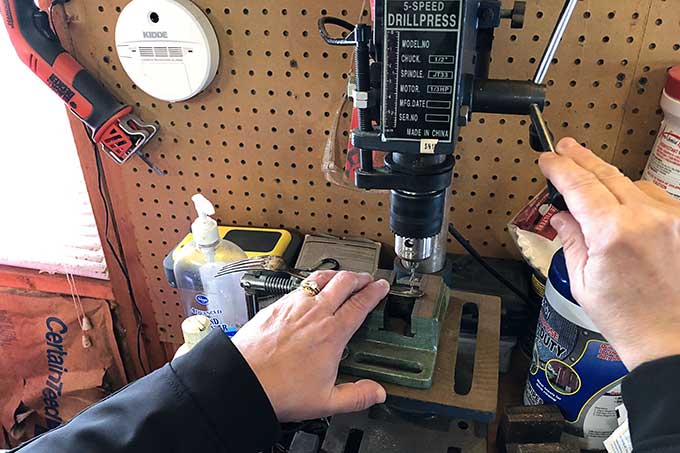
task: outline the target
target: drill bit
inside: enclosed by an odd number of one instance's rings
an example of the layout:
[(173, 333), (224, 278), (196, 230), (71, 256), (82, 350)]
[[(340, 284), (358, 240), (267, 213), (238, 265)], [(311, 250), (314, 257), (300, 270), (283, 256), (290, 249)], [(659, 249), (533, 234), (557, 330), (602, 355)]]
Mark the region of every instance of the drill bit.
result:
[(403, 280), (404, 281), (403, 285), (405, 286), (408, 285), (408, 293), (414, 297), (421, 297), (423, 293), (418, 286), (419, 281), (416, 274), (418, 267), (418, 262), (409, 260), (402, 260), (402, 264), (405, 269), (409, 271), (408, 283)]
[(416, 282), (416, 272), (418, 268), (418, 262), (409, 260), (402, 260), (402, 263), (406, 269), (410, 272), (409, 280), (408, 284), (412, 290), (415, 288)]
[(157, 167), (140, 149), (136, 153), (139, 158), (155, 173), (159, 176), (164, 176), (164, 172)]

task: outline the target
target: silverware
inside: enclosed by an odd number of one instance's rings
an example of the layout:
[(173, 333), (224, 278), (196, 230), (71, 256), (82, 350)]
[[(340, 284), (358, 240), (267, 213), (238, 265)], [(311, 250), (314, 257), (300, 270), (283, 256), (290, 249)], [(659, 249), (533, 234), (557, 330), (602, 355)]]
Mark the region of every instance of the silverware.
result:
[(281, 257), (268, 255), (257, 257), (249, 258), (227, 264), (217, 272), (216, 277), (220, 277), (228, 274), (261, 270), (265, 270), (285, 273), (292, 276), (303, 280), (316, 270), (337, 270), (340, 266), (337, 260), (330, 258), (325, 258), (321, 260), (314, 266), (310, 269), (295, 269), (289, 266), (287, 262)]
[[(215, 277), (221, 277), (230, 274), (243, 272), (262, 271), (282, 272), (298, 279), (303, 280), (316, 270), (337, 270), (340, 266), (338, 261), (332, 258), (325, 258), (321, 260), (314, 266), (310, 269), (303, 270), (290, 267), (282, 257), (268, 255), (244, 259), (227, 264), (218, 271)], [(396, 284), (391, 286), (389, 295), (410, 298), (419, 298), (423, 296), (424, 292), (417, 288), (401, 284)]]

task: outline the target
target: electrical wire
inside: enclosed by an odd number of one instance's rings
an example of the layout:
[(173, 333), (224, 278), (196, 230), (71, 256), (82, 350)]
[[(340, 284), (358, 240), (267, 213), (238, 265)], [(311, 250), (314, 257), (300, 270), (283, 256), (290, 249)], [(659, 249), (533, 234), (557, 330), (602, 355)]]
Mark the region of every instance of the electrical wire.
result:
[(319, 33), (326, 43), (330, 45), (345, 46), (354, 45), (354, 42), (348, 37), (331, 37), (327, 30), (325, 25), (329, 24), (336, 25), (350, 32), (350, 34), (354, 32), (355, 26), (352, 24), (339, 18), (333, 17), (328, 17), (324, 16), (319, 19), (317, 24)]
[[(108, 193), (108, 188), (105, 189), (106, 183), (100, 154), (97, 145), (92, 139), (87, 127), (83, 124), (84, 132), (92, 144), (94, 153), (97, 171), (97, 180), (99, 193), (105, 209), (105, 230), (104, 234), (105, 240), (111, 252), (125, 279), (132, 305), (135, 318), (137, 324), (136, 333), (136, 353), (139, 364), (144, 374), (149, 373), (142, 358), (141, 348), (142, 338), (142, 315), (135, 298), (131, 281), (127, 267), (121, 258), (124, 254), (120, 247), (117, 252), (109, 237), (109, 226), (111, 218), (109, 202), (105, 192)], [(47, 12), (49, 22), (53, 32), (58, 37), (53, 15), (53, 7), (57, 5), (63, 6), (68, 0), (52, 0)], [(120, 237), (117, 237), (118, 244), (121, 245)]]
[[(83, 124), (84, 132), (92, 144), (94, 153), (97, 171), (97, 180), (99, 193), (105, 209), (105, 230), (104, 234), (105, 240), (111, 252), (125, 279), (132, 305), (135, 318), (137, 324), (136, 333), (136, 353), (139, 364), (144, 374), (149, 373), (142, 358), (141, 350), (142, 336), (142, 315), (133, 293), (133, 289), (128, 270), (126, 266), (121, 258), (124, 254), (120, 247), (117, 252), (109, 237), (109, 226), (111, 217), (109, 203), (104, 188), (106, 184), (101, 158), (97, 145), (93, 140), (85, 124)], [(55, 35), (58, 37), (53, 15), (53, 7), (57, 5), (63, 5), (69, 0), (52, 0), (48, 8), (47, 13), (50, 26)], [(117, 244), (121, 244), (119, 236)], [(108, 187), (106, 191), (108, 194)]]
[(54, 6), (59, 5), (63, 5), (65, 4), (67, 0), (52, 0), (48, 8), (47, 13), (51, 29), (57, 38), (58, 38), (57, 30), (55, 25), (53, 16), (52, 11)]
[(490, 274), (502, 284), (526, 303), (530, 304), (527, 294), (525, 294), (511, 282), (503, 276), (490, 265), (486, 261), (474, 248), (467, 239), (466, 240), (451, 222), (448, 227), (448, 230), (451, 235), (469, 254), (477, 262)]
[[(146, 368), (142, 359), (141, 347), (142, 339), (142, 315), (138, 305), (134, 296), (133, 288), (127, 267), (121, 258), (124, 254), (121, 248), (117, 251), (109, 237), (109, 225), (111, 220), (109, 200), (107, 196), (108, 188), (105, 191), (106, 184), (104, 172), (99, 151), (97, 145), (90, 137), (89, 132), (84, 125), (85, 132), (93, 146), (93, 150), (96, 162), (98, 191), (105, 209), (105, 225), (104, 238), (111, 252), (125, 279), (129, 295), (137, 323), (136, 342), (136, 354), (141, 368), (144, 374), (148, 373)], [(118, 238), (118, 243), (120, 247), (120, 242)]]

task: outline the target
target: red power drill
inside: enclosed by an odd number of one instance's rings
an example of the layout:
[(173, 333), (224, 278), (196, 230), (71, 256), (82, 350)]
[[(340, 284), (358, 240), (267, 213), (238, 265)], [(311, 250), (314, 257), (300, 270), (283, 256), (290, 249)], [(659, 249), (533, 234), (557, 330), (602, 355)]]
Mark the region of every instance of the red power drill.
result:
[(116, 99), (61, 46), (58, 38), (51, 28), (48, 14), (37, 7), (33, 0), (1, 0), (0, 7), (11, 41), (20, 59), (67, 104), (71, 111), (76, 115), (89, 127), (93, 141), (105, 151), (120, 165), (136, 154), (159, 175), (164, 175), (141, 151), (142, 147), (152, 139), (158, 129), (154, 124), (146, 124), (132, 113), (132, 107), (123, 104)]

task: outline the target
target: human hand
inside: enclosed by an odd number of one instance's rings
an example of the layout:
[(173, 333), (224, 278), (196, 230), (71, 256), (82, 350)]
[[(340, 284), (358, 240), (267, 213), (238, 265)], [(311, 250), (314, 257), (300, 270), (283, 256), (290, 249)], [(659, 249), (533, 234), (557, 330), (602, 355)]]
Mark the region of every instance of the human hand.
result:
[(345, 346), (369, 313), (388, 293), (389, 285), (385, 280), (373, 281), (372, 275), (347, 272), (321, 271), (311, 275), (307, 280), (316, 282), (322, 291), (316, 296), (310, 296), (301, 291), (294, 291), (277, 302), (261, 311), (234, 335), (233, 342), (254, 371), (270, 400), (280, 422), (317, 418), (337, 413), (359, 411), (386, 400), (386, 392), (382, 386), (371, 380), (335, 385), (339, 364)]
[(680, 204), (661, 189), (648, 182), (634, 183), (613, 166), (608, 164), (572, 139), (564, 139), (557, 145), (557, 153), (544, 153), (539, 162), (541, 170), (563, 195), (571, 213), (556, 214), (551, 221), (563, 244), (572, 294), (615, 349), (629, 370), (645, 362), (680, 353)]

